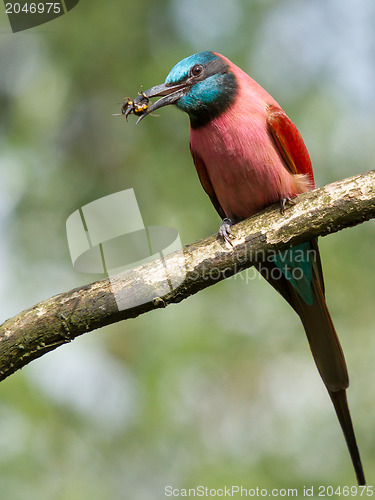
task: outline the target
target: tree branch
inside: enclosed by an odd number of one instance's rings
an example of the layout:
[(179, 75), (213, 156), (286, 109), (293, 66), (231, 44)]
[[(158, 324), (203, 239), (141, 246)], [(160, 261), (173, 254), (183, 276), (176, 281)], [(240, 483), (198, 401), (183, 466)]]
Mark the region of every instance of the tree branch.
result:
[(301, 195), (295, 199), (295, 204), (287, 208), (284, 214), (280, 214), (280, 207), (273, 206), (233, 227), (233, 248), (214, 235), (189, 245), (178, 251), (122, 274), (95, 282), (55, 296), (41, 302), (6, 321), (0, 327), (0, 380), (4, 379), (33, 360), (82, 334), (106, 325), (137, 316), (146, 312), (178, 302), (217, 282), (251, 266), (256, 258), (270, 252), (282, 250), (315, 237), (323, 236), (360, 223), (375, 217), (375, 170), (365, 174), (345, 179)]

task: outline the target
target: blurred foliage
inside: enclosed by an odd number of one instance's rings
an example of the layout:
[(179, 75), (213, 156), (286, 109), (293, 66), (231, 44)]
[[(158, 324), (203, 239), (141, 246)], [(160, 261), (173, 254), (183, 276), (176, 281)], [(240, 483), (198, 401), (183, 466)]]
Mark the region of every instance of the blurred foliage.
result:
[[(121, 99), (162, 82), (173, 64), (195, 51), (210, 49), (224, 53), (261, 83), (282, 105), (300, 129), (311, 153), (318, 185), (374, 168), (374, 37), (375, 7), (371, 0), (327, 1), (265, 0), (143, 0), (107, 3), (82, 1), (72, 11), (51, 23), (13, 35), (2, 12), (0, 22), (0, 131), (0, 207), (2, 274), (1, 321), (48, 296), (101, 278), (73, 271), (66, 241), (65, 224), (67, 217), (82, 205), (120, 190), (134, 187), (145, 224), (177, 227), (185, 244), (216, 232), (219, 221), (199, 183), (188, 151), (188, 117), (174, 109), (162, 109), (159, 118), (149, 118), (136, 127), (133, 117), (127, 121), (111, 115), (119, 111)], [(86, 336), (36, 361), (0, 385), (0, 479), (2, 498), (76, 500), (164, 498), (164, 487), (191, 488), (202, 485), (214, 488), (236, 484), (249, 488), (301, 488), (305, 485), (354, 484), (354, 474), (336, 417), (312, 361), (300, 322), (273, 290), (250, 270), (176, 305)], [(370, 222), (320, 241), (328, 302), (346, 353), (352, 384), (348, 395), (369, 484), (374, 483), (375, 452), (374, 317), (375, 275), (373, 262), (374, 224)]]

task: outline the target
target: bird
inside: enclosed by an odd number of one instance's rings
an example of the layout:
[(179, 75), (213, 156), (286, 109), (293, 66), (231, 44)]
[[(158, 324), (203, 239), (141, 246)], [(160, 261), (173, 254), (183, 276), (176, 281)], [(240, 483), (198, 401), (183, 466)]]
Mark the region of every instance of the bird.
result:
[[(305, 144), (297, 128), (273, 97), (245, 72), (220, 53), (205, 50), (187, 57), (173, 67), (163, 83), (141, 92), (136, 99), (123, 107), (123, 115), (133, 113), (139, 115), (137, 123), (157, 109), (171, 104), (187, 113), (190, 119), (190, 151), (202, 186), (222, 220), (218, 234), (230, 244), (233, 237), (232, 225), (257, 213), (275, 203), (280, 203), (282, 213), (296, 196), (315, 187), (311, 160)], [(299, 316), (302, 322), (315, 363), (331, 399), (344, 435), (359, 486), (366, 483), (348, 404), (346, 391), (350, 383), (344, 355), (325, 300), (325, 289), (317, 238), (276, 254), (273, 258), (257, 262), (256, 267), (261, 274), (286, 300)], [(150, 105), (148, 101), (155, 96), (160, 98)]]

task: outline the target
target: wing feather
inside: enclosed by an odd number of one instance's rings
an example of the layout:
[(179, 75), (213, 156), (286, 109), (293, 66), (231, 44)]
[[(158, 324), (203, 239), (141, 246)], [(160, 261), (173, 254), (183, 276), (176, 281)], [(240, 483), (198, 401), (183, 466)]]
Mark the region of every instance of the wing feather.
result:
[(314, 179), (310, 157), (305, 144), (297, 128), (282, 109), (278, 108), (271, 104), (268, 108), (268, 115), (267, 124), (270, 132), (284, 161), (287, 168), (294, 174), (304, 174), (308, 176), (312, 189), (314, 186)]

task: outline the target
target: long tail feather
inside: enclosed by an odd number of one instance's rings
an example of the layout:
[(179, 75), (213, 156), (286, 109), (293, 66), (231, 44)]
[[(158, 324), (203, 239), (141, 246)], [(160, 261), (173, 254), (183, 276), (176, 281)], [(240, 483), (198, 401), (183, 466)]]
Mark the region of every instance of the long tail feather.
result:
[(328, 391), (336, 411), (337, 416), (344, 434), (347, 445), (355, 471), (357, 479), (359, 485), (365, 485), (366, 483), (359, 452), (354, 432), (345, 390), (335, 391)]
[(364, 485), (365, 479), (346, 396), (346, 389), (349, 385), (349, 381), (346, 364), (342, 349), (326, 304), (321, 282), (321, 270), (314, 268), (312, 274), (311, 283), (314, 299), (311, 305), (306, 304), (289, 280), (282, 276), (274, 280), (272, 271), (276, 266), (271, 262), (263, 263), (256, 265), (259, 271), (267, 280), (289, 303), (299, 315), (303, 324), (316, 365), (330, 396), (343, 432), (359, 484)]
[(291, 293), (294, 297), (294, 302), (296, 311), (299, 315), (303, 324), (316, 365), (326, 386), (329, 391), (345, 390), (349, 385), (349, 381), (345, 358), (331, 318), (322, 292), (314, 271), (313, 271), (311, 283), (313, 291), (314, 301), (312, 305), (307, 305), (293, 289)]
[(313, 306), (308, 306), (298, 299), (300, 303), (297, 309), (303, 323), (316, 364), (329, 393), (344, 435), (359, 485), (365, 485), (365, 478), (348, 405), (346, 393), (346, 388), (350, 385), (344, 356), (321, 289), (315, 274), (313, 274), (312, 279), (315, 300)]

